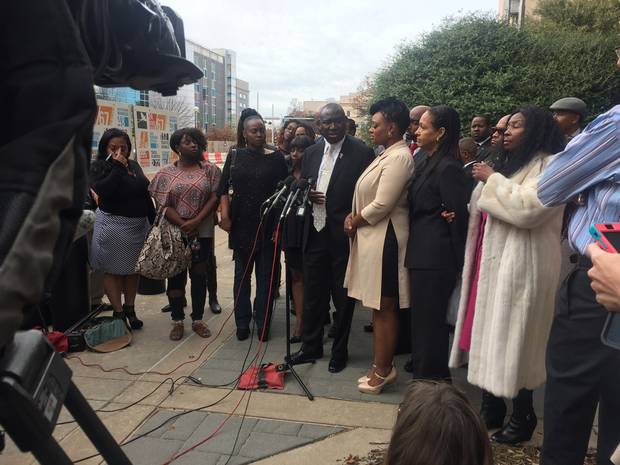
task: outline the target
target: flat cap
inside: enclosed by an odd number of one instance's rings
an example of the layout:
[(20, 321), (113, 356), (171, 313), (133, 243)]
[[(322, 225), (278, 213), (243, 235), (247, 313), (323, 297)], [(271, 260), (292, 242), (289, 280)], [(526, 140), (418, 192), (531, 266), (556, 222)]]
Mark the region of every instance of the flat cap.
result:
[(586, 103), (582, 100), (578, 98), (574, 97), (566, 97), (560, 99), (555, 102), (550, 106), (550, 110), (568, 111), (573, 112), (579, 114), (583, 118), (585, 118), (587, 113), (587, 108)]

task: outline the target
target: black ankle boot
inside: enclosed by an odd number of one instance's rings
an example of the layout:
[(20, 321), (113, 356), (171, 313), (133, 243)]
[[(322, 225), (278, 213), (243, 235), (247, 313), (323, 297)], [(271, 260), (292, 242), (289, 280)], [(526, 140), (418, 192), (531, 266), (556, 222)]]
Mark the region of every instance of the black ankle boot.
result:
[(499, 443), (513, 445), (528, 441), (531, 439), (537, 424), (537, 419), (533, 407), (532, 390), (522, 389), (513, 401), (513, 412), (508, 423), (499, 431), (492, 435), (492, 439)]
[(480, 415), (488, 430), (502, 428), (503, 426), (507, 408), (504, 400), (495, 396), (487, 391), (482, 391), (482, 401)]
[(123, 311), (126, 318), (129, 324), (132, 329), (141, 329), (143, 326), (143, 321), (137, 318), (134, 305), (128, 305), (124, 304), (123, 307)]
[[(167, 304), (161, 308), (161, 311), (162, 313), (171, 312), (172, 309), (170, 303)], [(187, 301), (185, 297), (183, 297), (183, 308), (187, 307)]]
[(210, 295), (209, 301), (209, 305), (211, 312), (215, 314), (219, 314), (222, 312), (222, 308), (218, 301), (217, 297), (211, 297)]

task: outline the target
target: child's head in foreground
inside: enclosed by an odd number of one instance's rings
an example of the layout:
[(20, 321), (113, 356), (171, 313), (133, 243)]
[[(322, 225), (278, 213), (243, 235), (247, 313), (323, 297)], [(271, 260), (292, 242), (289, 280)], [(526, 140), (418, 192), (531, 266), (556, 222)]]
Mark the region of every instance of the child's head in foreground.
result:
[(386, 457), (385, 465), (492, 465), (492, 457), (487, 431), (480, 418), (462, 392), (450, 384), (425, 381), (417, 381), (411, 385), (400, 408)]

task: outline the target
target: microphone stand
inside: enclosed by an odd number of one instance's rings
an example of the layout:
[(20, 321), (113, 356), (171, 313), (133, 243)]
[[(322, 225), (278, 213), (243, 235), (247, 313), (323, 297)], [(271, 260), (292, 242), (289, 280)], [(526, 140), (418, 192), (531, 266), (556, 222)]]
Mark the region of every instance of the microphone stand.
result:
[[(314, 401), (314, 396), (296, 371), (294, 367), (289, 361), (291, 357), (291, 345), (290, 341), (291, 333), (291, 319), (290, 314), (291, 291), (290, 272), (288, 263), (285, 259), (285, 309), (286, 331), (286, 354), (284, 360), (284, 362), (279, 365), (279, 369), (291, 373), (310, 401)], [(282, 231), (289, 216), (282, 214), (279, 220), (280, 226)], [(282, 240), (283, 234), (280, 234), (278, 250), (281, 250), (282, 246)], [(306, 363), (315, 363), (314, 359)]]

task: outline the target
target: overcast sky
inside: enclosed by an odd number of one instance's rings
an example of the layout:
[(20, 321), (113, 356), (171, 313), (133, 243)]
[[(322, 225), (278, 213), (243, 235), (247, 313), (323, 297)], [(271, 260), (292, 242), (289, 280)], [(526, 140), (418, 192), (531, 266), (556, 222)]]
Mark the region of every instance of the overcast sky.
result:
[(318, 0), (297, 2), (281, 1), (203, 0), (160, 0), (162, 4), (172, 7), (184, 20), (186, 37), (208, 48), (228, 48), (237, 51), (237, 76), (250, 82), (252, 108), (256, 106), (257, 91), (260, 95), (259, 111), (265, 116), (271, 116), (273, 103), (276, 116), (285, 114), (292, 99), (313, 100), (336, 99), (357, 89), (366, 76), (378, 70), (393, 55), (400, 42), (416, 40), (422, 33), (432, 30), (443, 18), (473, 11), (497, 13), (498, 0), (426, 0)]

